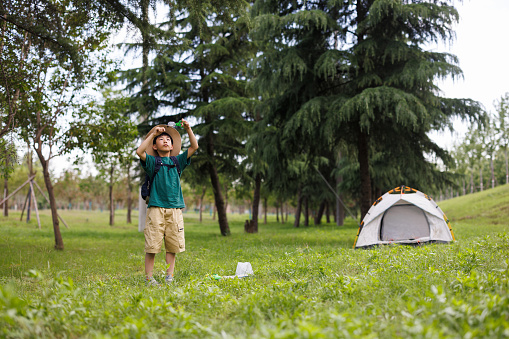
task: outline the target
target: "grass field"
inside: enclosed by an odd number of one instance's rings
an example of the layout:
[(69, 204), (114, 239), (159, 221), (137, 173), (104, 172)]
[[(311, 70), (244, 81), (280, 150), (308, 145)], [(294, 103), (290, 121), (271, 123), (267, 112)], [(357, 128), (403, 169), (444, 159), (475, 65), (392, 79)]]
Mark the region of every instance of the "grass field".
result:
[[(419, 247), (389, 246), (368, 250), (352, 250), (357, 228), (356, 222), (348, 218), (345, 226), (327, 225), (293, 228), (293, 223), (280, 224), (271, 219), (267, 225), (260, 224), (258, 235), (243, 233), (243, 224), (248, 215), (229, 215), (232, 236), (220, 237), (218, 223), (208, 219), (200, 223), (196, 214), (186, 213), (186, 252), (177, 255), (176, 277), (173, 285), (156, 288), (145, 288), (143, 281), (144, 272), (143, 234), (137, 231), (137, 216), (133, 224), (125, 225), (125, 212), (121, 211), (116, 215), (116, 226), (108, 226), (108, 212), (60, 211), (71, 229), (61, 226), (65, 251), (53, 251), (54, 240), (49, 212), (42, 211), (42, 229), (38, 230), (35, 215), (31, 222), (19, 221), (19, 213), (11, 213), (8, 218), (0, 217), (0, 337), (11, 338), (45, 337), (50, 338), (106, 338), (110, 337), (141, 338), (167, 337), (188, 338), (498, 338), (509, 337), (509, 185), (443, 202), (439, 205), (450, 219), (457, 241), (448, 245), (431, 245)], [(233, 275), (238, 261), (252, 263), (255, 275), (244, 279), (209, 280), (207, 274)], [(165, 264), (161, 254), (156, 257), (156, 278), (162, 281)]]

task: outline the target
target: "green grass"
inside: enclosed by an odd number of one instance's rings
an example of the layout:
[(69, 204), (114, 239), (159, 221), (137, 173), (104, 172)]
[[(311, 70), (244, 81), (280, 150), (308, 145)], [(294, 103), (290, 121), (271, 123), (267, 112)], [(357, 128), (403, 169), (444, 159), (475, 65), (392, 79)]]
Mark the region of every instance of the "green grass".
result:
[[(38, 230), (35, 218), (29, 223), (19, 220), (19, 214), (13, 213), (7, 218), (0, 217), (0, 337), (75, 337), (98, 338), (110, 337), (247, 338), (496, 338), (509, 337), (509, 274), (507, 257), (509, 253), (509, 187), (503, 186), (495, 189), (442, 202), (440, 206), (451, 220), (457, 241), (448, 245), (432, 245), (419, 247), (391, 246), (368, 250), (352, 250), (357, 228), (355, 222), (349, 219), (344, 227), (328, 225), (293, 228), (293, 222), (278, 224), (272, 216), (267, 225), (260, 224), (258, 234), (245, 234), (242, 227), (247, 215), (229, 215), (232, 236), (220, 237), (218, 224), (208, 217), (200, 224), (196, 214), (186, 213), (186, 252), (177, 255), (176, 277), (173, 286), (147, 289), (143, 284), (144, 238), (137, 230), (137, 216), (131, 225), (125, 224), (125, 212), (121, 211), (116, 215), (116, 226), (108, 226), (108, 212), (60, 211), (70, 228), (61, 227), (66, 250), (55, 251), (50, 217), (47, 211), (41, 212), (42, 229)], [(233, 275), (238, 261), (252, 263), (255, 276), (243, 279), (208, 280), (207, 274)], [(156, 277), (161, 281), (166, 267), (160, 253), (156, 258)]]

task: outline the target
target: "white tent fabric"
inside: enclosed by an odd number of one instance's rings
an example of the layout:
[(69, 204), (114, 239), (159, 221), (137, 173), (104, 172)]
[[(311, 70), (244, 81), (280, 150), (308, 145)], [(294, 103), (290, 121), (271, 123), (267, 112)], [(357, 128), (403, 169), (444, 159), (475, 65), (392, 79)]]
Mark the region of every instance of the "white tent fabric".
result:
[(386, 193), (375, 202), (366, 215), (360, 228), (354, 247), (358, 248), (391, 243), (414, 244), (428, 242), (449, 242), (455, 239), (446, 216), (440, 208), (430, 197), (419, 191), (405, 186), (402, 186)]

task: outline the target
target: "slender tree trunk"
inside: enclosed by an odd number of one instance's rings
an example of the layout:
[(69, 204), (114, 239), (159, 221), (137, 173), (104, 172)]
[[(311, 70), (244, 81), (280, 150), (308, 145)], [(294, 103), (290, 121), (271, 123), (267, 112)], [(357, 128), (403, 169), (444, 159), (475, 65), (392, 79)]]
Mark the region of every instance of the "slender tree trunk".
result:
[(59, 226), (59, 221), (58, 217), (56, 200), (55, 198), (53, 184), (52, 186), (49, 170), (49, 160), (45, 159), (40, 146), (43, 144), (40, 141), (39, 147), (36, 151), (42, 166), (43, 170), (43, 175), (46, 188), (48, 192), (49, 199), (52, 218), (54, 234), (55, 242), (55, 249), (60, 250), (64, 250), (64, 245), (62, 237)]
[(141, 18), (142, 26), (141, 30), (142, 42), (142, 60), (141, 79), (142, 85), (141, 89), (142, 101), (143, 105), (139, 105), (138, 110), (142, 121), (148, 120), (149, 114), (146, 103), (148, 102), (148, 78), (147, 74), (149, 63), (148, 58), (150, 50), (150, 45), (148, 29), (149, 21), (149, 6), (150, 0), (140, 0), (139, 4), (141, 8)]
[(127, 221), (126, 219), (127, 224), (131, 224), (132, 222), (131, 216), (132, 208), (132, 196), (133, 186), (131, 180), (131, 175), (130, 168), (131, 164), (127, 164), (127, 186), (128, 190), (127, 199)]
[[(343, 200), (343, 195), (339, 192), (337, 192), (339, 198), (336, 198), (335, 219), (336, 224), (337, 226), (341, 226), (344, 224), (345, 212), (343, 205), (341, 204), (341, 200)], [(343, 178), (339, 173), (336, 179), (336, 186), (338, 189), (343, 181)], [(342, 155), (341, 150), (338, 155), (339, 161), (342, 159)]]
[(309, 200), (307, 196), (304, 199), (304, 221), (304, 226), (308, 227), (309, 225)]
[[(371, 180), (369, 168), (369, 137), (366, 131), (362, 131), (361, 127), (359, 124), (358, 139), (358, 160), (360, 168), (360, 203), (361, 219), (363, 219), (371, 206), (371, 199), (372, 195), (371, 190)], [(357, 19), (357, 24), (359, 24), (365, 20), (368, 14), (368, 10), (372, 2), (373, 1), (357, 1), (356, 4)], [(357, 31), (357, 36), (358, 44), (361, 44), (364, 40), (367, 33), (366, 28), (359, 27)], [(357, 56), (360, 72), (364, 72), (364, 66), (363, 62), (366, 52), (361, 52)]]
[(321, 224), (321, 220), (325, 210), (326, 206), (326, 202), (324, 199), (321, 203), (317, 212), (314, 219), (314, 223), (315, 225), (319, 225)]
[(224, 195), (225, 206), (224, 208), (227, 213), (228, 210), (228, 203), (229, 199), (228, 194), (228, 184), (226, 183), (224, 183), (224, 191), (223, 189)]
[(268, 200), (265, 196), (264, 201), (264, 223), (266, 226), (267, 222), (268, 204)]
[(507, 147), (506, 145), (504, 152), (505, 156), (505, 160), (506, 176), (506, 184), (509, 184), (509, 167), (508, 154)]
[[(4, 179), (4, 194), (2, 200), (6, 198), (9, 194), (8, 187), (8, 179), (7, 174)], [(4, 217), (7, 217), (8, 215), (8, 200), (5, 200), (3, 204), (3, 213)], [(9, 165), (9, 155), (6, 155), (5, 160), (6, 167), (10, 166)]]
[(480, 169), (480, 190), (482, 193), (483, 189), (483, 175), (482, 166)]
[(284, 213), (285, 213), (284, 205), (285, 201), (284, 203), (283, 199), (280, 199), (280, 209), (281, 221), (280, 221), (283, 225), (285, 222), (285, 217)]
[(109, 209), (110, 215), (109, 222), (110, 226), (113, 226), (114, 224), (114, 210), (115, 210), (113, 198), (113, 178), (114, 168), (112, 164), (110, 170), (110, 175), (109, 194), (110, 207)]
[(358, 159), (360, 167), (360, 190), (361, 200), (360, 204), (361, 214), (361, 218), (362, 220), (369, 210), (371, 206), (371, 181), (369, 169), (369, 141), (367, 133), (361, 131), (359, 135), (359, 140)]
[(473, 171), (471, 172), (470, 183), (470, 193), (472, 194), (474, 191), (474, 186)]
[(203, 209), (203, 201), (206, 191), (207, 187), (205, 185), (202, 189), (202, 193), (200, 197), (199, 217), (200, 224), (202, 222), (203, 218), (202, 219)]
[(494, 170), (493, 157), (493, 153), (490, 158), (490, 162), (491, 176), (491, 185), (493, 189), (495, 186), (495, 177)]
[(330, 204), (327, 200), (326, 204), (326, 208), (325, 212), (326, 216), (326, 220), (327, 224), (330, 224)]
[(280, 223), (278, 222), (280, 222), (279, 217), (279, 203), (277, 203), (276, 206), (276, 222)]
[(295, 216), (294, 227), (296, 228), (300, 226), (300, 219), (302, 203), (302, 196), (300, 187), (299, 186), (298, 194), (296, 211), (295, 212)]
[[(215, 206), (217, 210), (218, 219), (221, 235), (226, 236), (230, 235), (231, 233), (228, 222), (225, 207), (225, 203), (221, 191), (221, 186), (219, 181), (219, 177), (216, 169), (213, 163), (209, 163), (208, 168), (212, 186), (215, 200)], [(210, 155), (214, 153), (209, 153)]]
[(258, 231), (258, 225), (259, 207), (260, 201), (261, 181), (261, 177), (258, 173), (255, 177), (255, 187), (253, 196), (252, 209), (252, 215), (251, 226), (252, 232), (250, 233), (257, 233)]

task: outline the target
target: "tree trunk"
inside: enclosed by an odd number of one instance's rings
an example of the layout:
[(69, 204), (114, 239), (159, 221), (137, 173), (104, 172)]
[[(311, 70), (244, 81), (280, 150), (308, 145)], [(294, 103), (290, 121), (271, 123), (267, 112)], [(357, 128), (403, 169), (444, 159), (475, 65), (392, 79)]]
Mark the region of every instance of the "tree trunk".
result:
[(130, 171), (130, 164), (128, 164), (127, 167), (127, 185), (128, 189), (127, 200), (127, 221), (126, 219), (127, 224), (131, 224), (132, 222), (131, 218), (132, 204), (132, 194), (133, 188), (131, 180)]
[(505, 156), (505, 160), (506, 176), (506, 184), (509, 184), (509, 166), (508, 157), (507, 146), (504, 151)]
[(264, 223), (266, 226), (267, 222), (268, 204), (268, 199), (266, 198), (264, 198)]
[(483, 175), (482, 166), (480, 169), (480, 190), (482, 193), (483, 189)]
[(248, 233), (257, 233), (258, 231), (258, 227), (259, 205), (260, 201), (261, 181), (261, 177), (258, 173), (255, 177), (255, 185), (253, 197), (252, 208), (252, 218), (250, 222), (250, 232)]
[(329, 205), (330, 205), (328, 201), (327, 200), (326, 205), (325, 211), (326, 219), (327, 224), (330, 224), (330, 210)]
[(361, 200), (360, 204), (361, 216), (361, 221), (370, 209), (371, 205), (371, 181), (369, 169), (369, 142), (368, 135), (364, 132), (361, 131), (359, 134), (359, 140), (358, 159), (360, 167), (360, 192)]
[(301, 189), (299, 188), (298, 192), (297, 205), (295, 215), (294, 227), (296, 227), (296, 228), (300, 226), (300, 218), (302, 203), (302, 198)]
[(228, 185), (226, 182), (224, 185), (224, 191), (223, 189), (224, 195), (225, 206), (224, 208), (226, 212), (228, 209)]
[(204, 196), (206, 192), (207, 187), (205, 185), (202, 189), (202, 193), (200, 197), (199, 217), (200, 224), (202, 222), (203, 206), (203, 202)]
[[(338, 197), (340, 198), (336, 198), (335, 219), (336, 225), (341, 227), (344, 223), (345, 214), (345, 210), (342, 204), (341, 205), (341, 201), (344, 201), (342, 194), (341, 195), (338, 191)], [(340, 187), (340, 185), (343, 181), (343, 177), (339, 174), (336, 179), (336, 187)], [(339, 160), (342, 157), (341, 152), (339, 154)]]
[(493, 157), (493, 153), (490, 158), (491, 177), (491, 180), (492, 188), (496, 187), (495, 186), (495, 177), (494, 170)]
[[(4, 179), (4, 193), (3, 198), (2, 200), (6, 198), (9, 194), (8, 187), (8, 179), (7, 174)], [(8, 215), (8, 200), (5, 200), (3, 204), (3, 213), (4, 217), (7, 217)], [(6, 166), (7, 168), (8, 166), (9, 156), (7, 155), (5, 160)]]
[(308, 227), (309, 225), (309, 200), (307, 196), (304, 199), (304, 226)]
[(280, 207), (281, 223), (284, 224), (285, 222), (285, 217), (284, 212), (285, 214), (285, 207), (284, 209), (285, 200), (284, 202), (282, 198), (280, 201)]
[(149, 114), (146, 103), (148, 102), (148, 78), (147, 74), (149, 63), (148, 58), (150, 50), (150, 45), (148, 29), (149, 21), (149, 6), (150, 0), (140, 0), (139, 4), (141, 8), (141, 18), (142, 28), (140, 29), (142, 38), (142, 62), (141, 77), (142, 86), (141, 88), (142, 104), (137, 107), (139, 113), (141, 118), (142, 122), (148, 120)]
[(324, 199), (321, 203), (317, 212), (314, 219), (314, 223), (315, 225), (319, 225), (321, 224), (321, 220), (325, 210), (326, 206), (326, 202)]
[(285, 223), (285, 219), (284, 214), (285, 213), (284, 206), (284, 202), (281, 198), (280, 203), (280, 214), (281, 220), (280, 218), (280, 223), (283, 224)]
[(470, 183), (470, 193), (472, 194), (474, 191), (474, 184), (473, 175), (473, 171), (471, 172)]
[(288, 222), (289, 214), (288, 200), (287, 202), (286, 200), (285, 205), (285, 218), (284, 223)]
[(45, 183), (46, 188), (48, 192), (49, 199), (52, 218), (54, 234), (55, 242), (55, 249), (60, 250), (64, 250), (64, 245), (59, 226), (59, 222), (56, 201), (53, 186), (51, 182), (49, 170), (49, 160), (45, 160), (40, 146), (36, 151), (43, 169), (43, 175)]
[(213, 190), (215, 201), (215, 205), (217, 209), (218, 219), (221, 235), (226, 236), (231, 234), (227, 218), (225, 203), (221, 191), (221, 187), (218, 172), (217, 174), (217, 169), (214, 163), (214, 138), (212, 133), (207, 134), (207, 145), (206, 149), (210, 160), (207, 166), (209, 173)]
[(230, 231), (226, 213), (224, 200), (222, 195), (220, 186), (219, 177), (216, 169), (213, 164), (209, 164), (209, 172), (215, 200), (215, 206), (217, 210), (218, 219), (221, 235), (226, 236), (230, 235)]
[(110, 172), (110, 176), (109, 193), (110, 209), (109, 207), (110, 215), (109, 222), (110, 226), (113, 226), (114, 224), (114, 210), (113, 191), (113, 177), (114, 169), (113, 165), (111, 165)]

